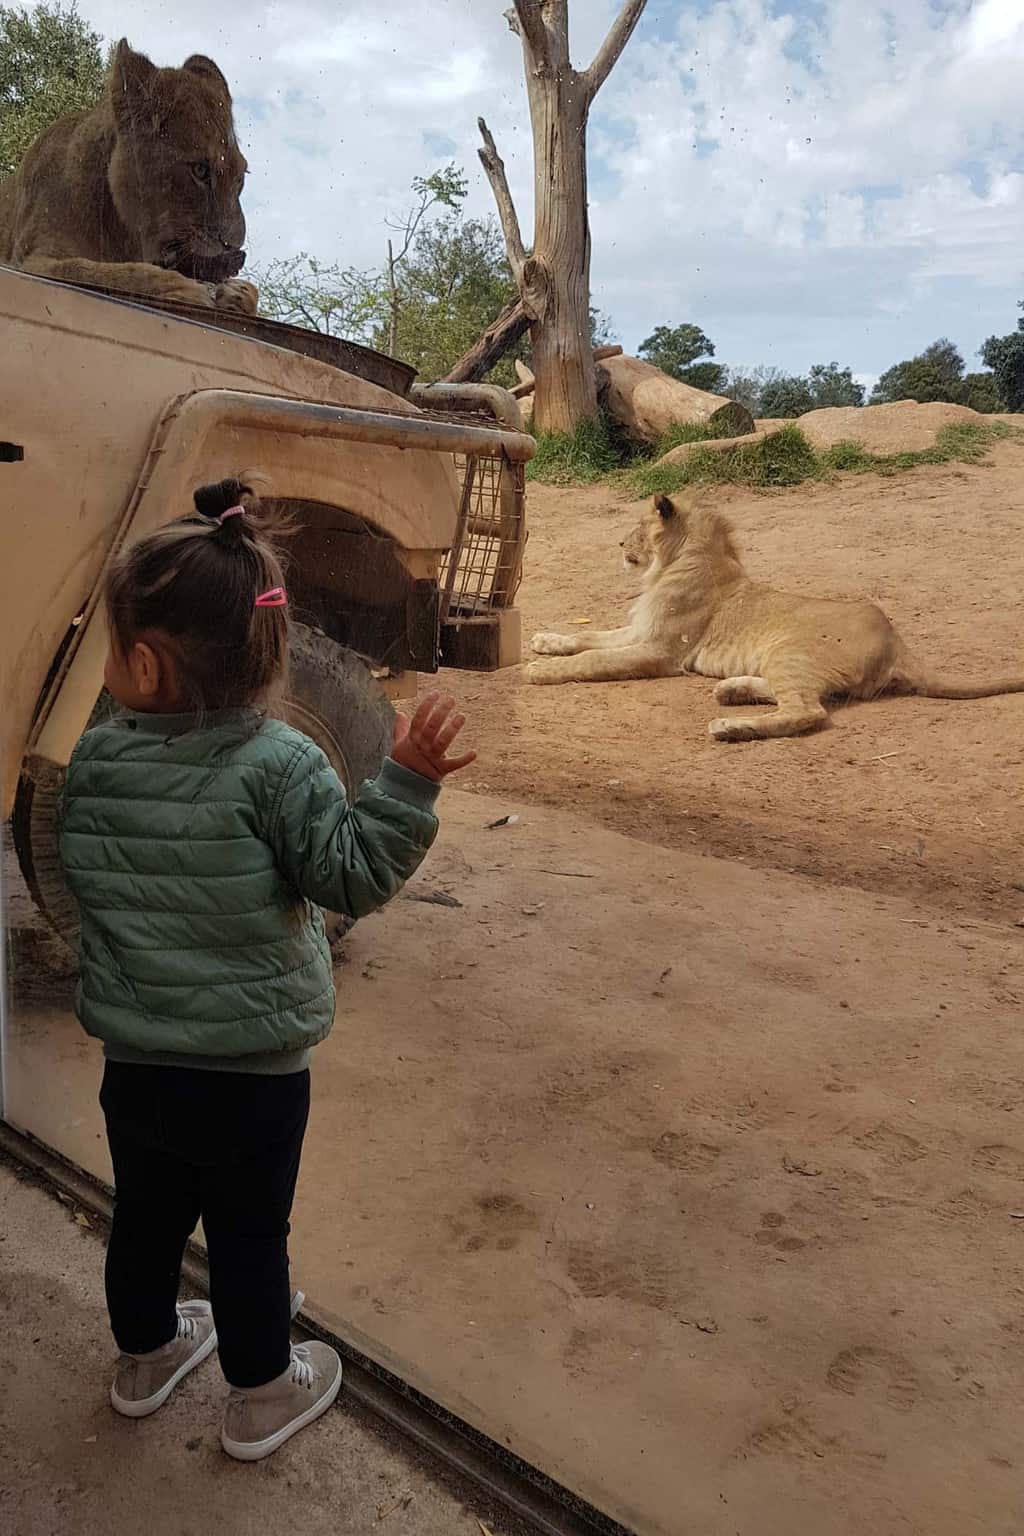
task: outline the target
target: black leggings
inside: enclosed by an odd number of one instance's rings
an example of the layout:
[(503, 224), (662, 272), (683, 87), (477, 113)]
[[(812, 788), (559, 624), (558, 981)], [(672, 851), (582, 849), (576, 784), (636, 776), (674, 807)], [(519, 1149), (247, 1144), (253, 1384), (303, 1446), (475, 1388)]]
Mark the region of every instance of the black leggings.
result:
[(201, 1217), (209, 1259), (211, 1297), (222, 1369), (232, 1387), (255, 1387), (284, 1373), (290, 1359), (290, 1291), (287, 1249), (290, 1214), (309, 1109), (309, 1071), (277, 1076), (107, 1062), (100, 1095), (115, 1176), (115, 1208), (106, 1264), (106, 1294), (113, 1334), (120, 1350), (137, 1355), (158, 1348), (175, 1337), (178, 1284), (185, 1245)]

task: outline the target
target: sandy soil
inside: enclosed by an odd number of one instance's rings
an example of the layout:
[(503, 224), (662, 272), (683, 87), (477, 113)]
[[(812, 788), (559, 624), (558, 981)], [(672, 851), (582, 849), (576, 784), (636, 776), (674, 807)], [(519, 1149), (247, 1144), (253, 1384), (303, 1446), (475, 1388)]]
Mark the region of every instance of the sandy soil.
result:
[[(570, 808), (638, 838), (876, 890), (904, 892), (934, 906), (1012, 924), (1024, 914), (1024, 803), (1024, 696), (957, 702), (893, 698), (839, 710), (831, 730), (803, 740), (723, 746), (707, 739), (706, 723), (718, 713), (709, 681), (697, 678), (531, 689), (515, 671), (493, 678), (453, 675), (447, 680), (469, 710), (481, 761), (469, 786)], [(854, 477), (769, 495), (724, 490), (723, 503), (734, 520), (751, 574), (799, 593), (869, 597), (880, 603), (921, 657), (943, 673), (984, 677), (1024, 671), (1020, 582), (1024, 505), (1024, 442), (997, 444), (990, 466), (927, 468), (894, 478)], [(567, 490), (530, 486), (527, 573), (520, 596), (525, 636), (587, 617), (600, 628), (618, 623), (633, 590), (619, 560), (618, 543), (635, 519), (635, 508), (615, 502), (605, 487)]]
[(499, 1536), (526, 1536), (525, 1529), (453, 1479), (439, 1481), (436, 1468), (377, 1420), (344, 1402), (269, 1461), (247, 1468), (227, 1460), (219, 1448), (218, 1433), (226, 1388), (214, 1361), (207, 1362), (185, 1381), (161, 1412), (145, 1421), (129, 1422), (114, 1415), (106, 1400), (112, 1357), (103, 1296), (103, 1233), (96, 1222), (51, 1196), (0, 1159), (0, 1380), (0, 1525), (7, 1536), (135, 1536), (142, 1529), (150, 1536), (248, 1536), (259, 1529), (281, 1536), (439, 1536), (480, 1536), (482, 1520)]
[[(315, 1057), (314, 1101), (293, 1228), (295, 1278), (341, 1335), (644, 1536), (1018, 1536), (1024, 1522), (1024, 1469), (1019, 1430), (1024, 1230), (1021, 1226), (1024, 934), (929, 914), (905, 900), (649, 845), (560, 811), (449, 790), (438, 847), (405, 898), (355, 928), (340, 972), (337, 1028)], [(10, 1024), (6, 1057), (8, 1115), (84, 1166), (108, 1175), (96, 1101), (100, 1054), (65, 1010), (25, 999)], [(520, 820), (488, 830), (510, 808)]]
[[(295, 1221), (296, 1278), (349, 1338), (646, 1536), (1015, 1536), (1024, 1526), (1024, 1460), (1020, 1448), (1024, 1138), (1021, 1132), (1024, 870), (1020, 856), (1024, 697), (956, 704), (896, 698), (839, 712), (833, 729), (810, 739), (724, 748), (707, 740), (712, 685), (701, 679), (534, 690), (513, 675), (449, 679), (470, 708), (482, 762), (464, 792), (446, 790), (442, 839), (408, 898), (356, 928), (340, 971), (338, 1029), (316, 1056), (316, 1100)], [(754, 572), (800, 591), (874, 596), (935, 667), (982, 675), (1020, 668), (1019, 544), (1024, 511), (1024, 445), (1001, 444), (990, 468), (932, 470), (728, 501)], [(615, 619), (629, 595), (616, 548), (634, 513), (598, 491), (535, 491), (523, 608), (527, 629)], [(8, 1113), (83, 1165), (105, 1171), (95, 1098), (98, 1057), (58, 999), (19, 977), (7, 1041)], [(520, 821), (494, 832), (486, 824), (513, 809)], [(34, 965), (30, 948), (14, 951), (15, 970)]]

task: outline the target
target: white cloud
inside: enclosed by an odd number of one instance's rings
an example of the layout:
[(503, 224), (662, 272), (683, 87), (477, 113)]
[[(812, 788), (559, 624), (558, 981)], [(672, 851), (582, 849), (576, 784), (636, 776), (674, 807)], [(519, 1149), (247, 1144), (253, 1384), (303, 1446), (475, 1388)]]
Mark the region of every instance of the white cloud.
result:
[[(1024, 6), (1017, 0), (738, 0), (652, 0), (636, 35), (598, 102), (590, 128), (595, 300), (632, 345), (657, 324), (695, 319), (717, 340), (719, 357), (799, 368), (834, 356), (868, 376), (946, 332), (970, 355), (989, 332), (1011, 330), (1024, 287), (1020, 234), (1024, 212), (1024, 123), (1018, 106), (1024, 66)], [(501, 20), (508, 0), (375, 0), (224, 0), (211, 14), (205, 0), (137, 0), (131, 10), (130, 39), (164, 63), (204, 50), (220, 61), (236, 94), (240, 132), (253, 168), (247, 200), (251, 250), (258, 259), (303, 248), (349, 264), (377, 264), (386, 238), (384, 216), (403, 205), (410, 180), (438, 163), (427, 142), (450, 141), (472, 177), (471, 210), (490, 212), (490, 195), (476, 162), (476, 116), (484, 114), (494, 130), (528, 231), (532, 166), (519, 45)], [(575, 58), (587, 63), (617, 8), (617, 0), (572, 0)], [(84, 15), (110, 38), (126, 27), (123, 2), (80, 0)]]

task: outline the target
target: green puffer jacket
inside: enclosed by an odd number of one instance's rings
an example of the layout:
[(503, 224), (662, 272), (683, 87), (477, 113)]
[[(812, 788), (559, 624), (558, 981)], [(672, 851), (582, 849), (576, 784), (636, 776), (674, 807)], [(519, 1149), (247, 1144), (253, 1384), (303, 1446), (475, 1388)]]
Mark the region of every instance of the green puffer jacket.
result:
[(128, 714), (86, 732), (72, 755), (63, 796), (61, 844), (65, 873), (81, 913), (80, 1022), (113, 1060), (275, 1073), (298, 1071), (331, 1028), (335, 1003), (331, 958), (319, 906), (359, 918), (388, 903), (420, 864), (436, 835), (436, 785), (389, 760), (351, 806), (324, 754), (303, 734), (250, 710), (211, 713), (198, 728), (193, 717)]

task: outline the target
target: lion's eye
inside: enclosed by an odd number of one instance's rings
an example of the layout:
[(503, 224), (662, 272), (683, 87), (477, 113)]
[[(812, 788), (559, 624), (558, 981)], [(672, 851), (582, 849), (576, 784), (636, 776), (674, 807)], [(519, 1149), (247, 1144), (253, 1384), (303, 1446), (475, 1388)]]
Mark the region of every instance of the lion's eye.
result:
[(191, 163), (190, 170), (197, 181), (204, 184), (209, 182), (211, 174), (211, 168), (208, 160), (201, 160)]

